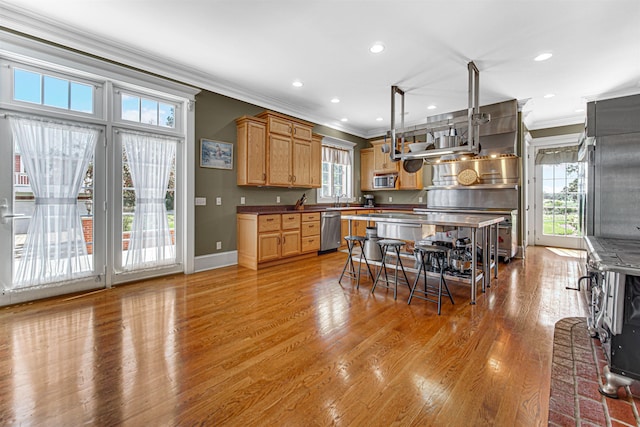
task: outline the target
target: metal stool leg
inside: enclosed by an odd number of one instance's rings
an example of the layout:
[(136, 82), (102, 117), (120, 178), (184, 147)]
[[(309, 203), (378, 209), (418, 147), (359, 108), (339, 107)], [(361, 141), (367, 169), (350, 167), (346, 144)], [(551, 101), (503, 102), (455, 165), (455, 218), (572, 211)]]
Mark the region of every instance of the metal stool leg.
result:
[(347, 242), (348, 256), (344, 266), (340, 277), (338, 283), (341, 284), (341, 281), (344, 276), (348, 266), (351, 265), (351, 270), (349, 271), (355, 273), (355, 268), (353, 264), (352, 256), (352, 252), (354, 244), (354, 242), (347, 240)]

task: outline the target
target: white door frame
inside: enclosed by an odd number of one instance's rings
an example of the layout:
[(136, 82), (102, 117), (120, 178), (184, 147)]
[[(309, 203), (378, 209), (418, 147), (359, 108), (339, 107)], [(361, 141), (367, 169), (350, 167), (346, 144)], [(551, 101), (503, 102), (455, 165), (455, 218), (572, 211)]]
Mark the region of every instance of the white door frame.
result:
[(535, 165), (535, 159), (538, 149), (542, 148), (576, 145), (580, 135), (578, 134), (569, 134), (539, 138), (533, 138), (530, 145), (527, 148), (527, 160), (529, 177), (528, 178), (529, 188), (527, 196), (527, 201), (529, 208), (527, 212), (527, 225), (530, 229), (526, 230), (528, 234), (528, 244), (533, 245), (554, 246), (575, 249), (580, 249), (582, 240), (580, 237), (546, 236), (541, 240), (542, 230), (538, 230), (538, 225), (537, 216), (542, 206), (541, 181), (537, 175), (540, 173), (540, 167)]

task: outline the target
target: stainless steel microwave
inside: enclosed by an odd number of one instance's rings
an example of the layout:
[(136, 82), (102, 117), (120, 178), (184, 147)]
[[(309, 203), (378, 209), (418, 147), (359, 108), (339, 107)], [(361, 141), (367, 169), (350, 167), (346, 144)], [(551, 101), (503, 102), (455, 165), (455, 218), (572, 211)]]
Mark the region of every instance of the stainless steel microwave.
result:
[(384, 174), (382, 175), (374, 175), (373, 182), (373, 189), (395, 188), (395, 184), (397, 179), (397, 174)]

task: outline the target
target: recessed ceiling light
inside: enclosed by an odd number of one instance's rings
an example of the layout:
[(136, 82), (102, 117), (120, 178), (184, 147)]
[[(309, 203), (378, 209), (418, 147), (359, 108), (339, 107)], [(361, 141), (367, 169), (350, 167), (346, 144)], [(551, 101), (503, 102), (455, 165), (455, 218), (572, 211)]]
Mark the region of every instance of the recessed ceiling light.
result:
[(347, 122), (348, 120), (348, 118), (343, 118), (342, 117), (341, 122)]
[(378, 117), (374, 120), (379, 121), (383, 121), (383, 118), (382, 117)]
[(551, 93), (544, 95), (544, 98), (551, 98), (555, 96), (555, 94)]
[(434, 105), (429, 105), (427, 108), (427, 109), (432, 110), (438, 108)]
[(332, 98), (331, 101), (331, 103), (339, 103), (340, 101), (340, 99), (338, 98)]
[(292, 83), (292, 85), (295, 87), (302, 87), (303, 85), (303, 83), (301, 81), (297, 80)]
[(376, 42), (369, 49), (371, 53), (378, 53), (382, 52), (385, 48), (385, 47), (382, 43)]
[(551, 53), (542, 53), (534, 58), (534, 61), (543, 61), (547, 60), (553, 56)]
[(576, 109), (575, 112), (577, 113), (581, 113), (585, 111), (584, 109), (580, 108), (581, 109)]

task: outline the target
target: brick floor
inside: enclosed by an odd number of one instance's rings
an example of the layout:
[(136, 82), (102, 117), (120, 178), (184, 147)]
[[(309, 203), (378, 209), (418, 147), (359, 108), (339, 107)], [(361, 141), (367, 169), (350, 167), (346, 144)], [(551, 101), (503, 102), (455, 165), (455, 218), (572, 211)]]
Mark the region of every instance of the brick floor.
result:
[(609, 427), (636, 426), (640, 427), (640, 382), (635, 382), (629, 387), (619, 388), (618, 399), (607, 398), (599, 393), (598, 388), (603, 382), (602, 370), (606, 364), (606, 359), (599, 341), (589, 336), (586, 318), (564, 318), (555, 324), (554, 348), (548, 420), (548, 426), (605, 426)]

